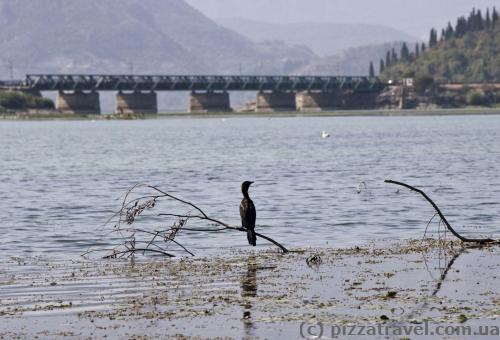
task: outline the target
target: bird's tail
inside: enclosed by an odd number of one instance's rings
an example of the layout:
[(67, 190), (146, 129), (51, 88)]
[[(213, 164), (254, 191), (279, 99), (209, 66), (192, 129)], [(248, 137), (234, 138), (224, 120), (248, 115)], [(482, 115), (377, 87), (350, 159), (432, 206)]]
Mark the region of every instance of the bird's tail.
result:
[(252, 229), (247, 229), (247, 238), (250, 245), (255, 246), (256, 246), (256, 235), (254, 230)]

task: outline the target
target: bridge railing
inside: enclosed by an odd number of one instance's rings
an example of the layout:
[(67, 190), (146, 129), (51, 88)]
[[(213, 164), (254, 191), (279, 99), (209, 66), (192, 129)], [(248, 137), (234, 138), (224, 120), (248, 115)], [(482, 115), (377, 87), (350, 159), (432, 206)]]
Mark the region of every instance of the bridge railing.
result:
[(373, 90), (381, 87), (382, 83), (377, 78), (359, 77), (306, 76), (262, 76), (240, 75), (236, 76), (226, 75), (111, 75), (57, 74), (32, 74), (25, 77), (24, 85), (28, 88), (41, 91), (329, 91), (339, 89)]

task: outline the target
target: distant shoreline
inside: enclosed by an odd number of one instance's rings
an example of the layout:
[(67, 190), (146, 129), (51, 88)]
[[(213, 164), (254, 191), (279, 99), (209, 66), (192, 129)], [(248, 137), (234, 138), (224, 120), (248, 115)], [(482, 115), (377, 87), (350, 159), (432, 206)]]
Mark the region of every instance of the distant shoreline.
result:
[(437, 109), (419, 109), (397, 110), (347, 110), (316, 112), (300, 112), (294, 111), (272, 112), (261, 113), (249, 112), (239, 113), (241, 112), (183, 113), (179, 112), (165, 113), (161, 113), (153, 115), (142, 115), (134, 119), (121, 119), (105, 113), (97, 115), (65, 115), (48, 112), (30, 115), (26, 114), (0, 114), (0, 121), (34, 121), (57, 120), (133, 120), (156, 119), (185, 118), (255, 118), (262, 117), (266, 118), (297, 117), (368, 117), (407, 116), (411, 117), (422, 116), (442, 116), (465, 115), (500, 115), (500, 107), (494, 108), (490, 108), (471, 107), (469, 108)]
[(443, 109), (421, 110), (417, 109), (399, 110), (341, 110), (337, 111), (309, 112), (286, 111), (280, 112), (256, 113), (252, 112), (240, 113), (230, 113), (226, 112), (216, 113), (194, 114), (178, 113), (159, 114), (157, 118), (222, 118), (226, 117), (230, 118), (245, 117), (306, 117), (374, 117), (397, 116), (438, 116), (461, 115), (500, 115), (500, 107), (496, 108), (469, 108), (447, 109)]

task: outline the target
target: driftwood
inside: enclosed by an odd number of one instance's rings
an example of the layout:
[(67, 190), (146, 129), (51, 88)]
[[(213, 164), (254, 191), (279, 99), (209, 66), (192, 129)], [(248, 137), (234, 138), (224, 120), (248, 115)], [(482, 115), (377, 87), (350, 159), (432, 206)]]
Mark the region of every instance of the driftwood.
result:
[(450, 224), (444, 215), (434, 201), (429, 198), (426, 193), (421, 190), (409, 185), (404, 183), (391, 180), (385, 180), (386, 183), (393, 184), (400, 186), (405, 187), (422, 195), (432, 206), (441, 220), (445, 225), (446, 227), (452, 234), (463, 242), (471, 243), (484, 244), (496, 243), (500, 242), (500, 241), (487, 238), (471, 238), (465, 237), (459, 234)]
[[(179, 233), (186, 231), (213, 233), (231, 231), (248, 232), (244, 227), (233, 226), (211, 217), (198, 206), (191, 202), (179, 198), (154, 186), (146, 184), (138, 184), (127, 191), (123, 199), (121, 209), (110, 218), (104, 225), (114, 223), (111, 233), (120, 235), (121, 243), (112, 249), (106, 249), (107, 253), (103, 258), (121, 258), (128, 257), (134, 259), (135, 254), (146, 253), (159, 254), (168, 257), (176, 257), (167, 248), (171, 245), (177, 246), (190, 255), (195, 255), (176, 239)], [(170, 217), (175, 218), (175, 222), (168, 228), (158, 228), (154, 230), (147, 228), (140, 228), (135, 226), (137, 218), (146, 211), (154, 209), (161, 202), (167, 200), (176, 203), (192, 211), (184, 214), (170, 213), (169, 212), (156, 214), (157, 217), (165, 218)], [(288, 249), (273, 239), (257, 232), (256, 236), (275, 245), (284, 253), (289, 253)], [(187, 228), (188, 221), (202, 221), (213, 227)], [(137, 190), (146, 190), (150, 194), (138, 194)]]

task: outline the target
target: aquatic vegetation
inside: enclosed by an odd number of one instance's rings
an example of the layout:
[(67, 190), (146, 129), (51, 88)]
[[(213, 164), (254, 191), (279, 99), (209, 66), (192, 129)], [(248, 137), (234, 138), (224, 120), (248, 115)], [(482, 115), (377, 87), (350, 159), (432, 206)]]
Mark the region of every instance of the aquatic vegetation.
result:
[[(309, 322), (335, 325), (420, 324), (427, 322), (437, 325), (460, 323), (471, 325), (481, 324), (500, 315), (499, 300), (490, 298), (499, 294), (495, 279), (497, 271), (488, 269), (498, 267), (499, 247), (463, 248), (459, 241), (450, 241), (445, 248), (437, 238), (384, 244), (373, 243), (347, 249), (297, 249), (282, 257), (274, 251), (239, 252), (231, 256), (223, 255), (207, 258), (187, 258), (165, 261), (161, 258), (137, 260), (133, 267), (128, 261), (47, 262), (41, 259), (25, 259), (26, 264), (20, 267), (12, 260), (6, 264), (10, 275), (1, 274), (0, 324), (9, 324), (11, 334), (31, 336), (43, 334), (53, 337), (63, 337), (59, 333), (74, 334), (78, 337), (99, 336), (111, 331), (120, 336), (130, 336), (136, 328), (149, 337), (164, 336), (206, 337), (207, 325), (214, 331), (209, 336), (217, 336), (217, 329), (227, 330), (226, 336), (237, 337), (243, 332), (249, 336), (274, 337), (282, 333), (295, 338), (300, 323)], [(323, 260), (319, 267), (310, 269), (306, 260), (319, 256)], [(66, 321), (55, 324), (46, 321), (54, 317)], [(455, 287), (472, 287), (466, 295)], [(458, 254), (460, 260), (450, 261)]]

